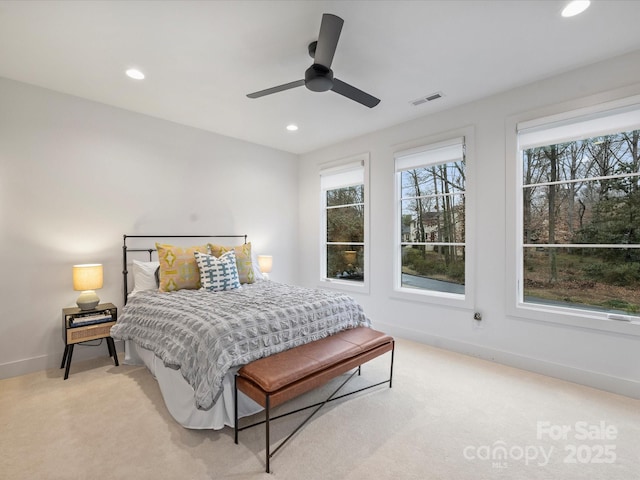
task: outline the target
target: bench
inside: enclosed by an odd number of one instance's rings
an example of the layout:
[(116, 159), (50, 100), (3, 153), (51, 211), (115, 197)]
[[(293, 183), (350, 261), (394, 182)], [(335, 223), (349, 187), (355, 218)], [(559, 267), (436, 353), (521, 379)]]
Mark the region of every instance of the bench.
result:
[[(388, 383), (392, 387), (394, 344), (394, 339), (383, 333), (364, 326), (340, 332), (320, 340), (315, 341), (254, 361), (240, 368), (235, 377), (235, 420), (234, 425), (235, 443), (238, 444), (238, 432), (265, 423), (266, 439), (266, 472), (270, 474), (270, 458), (294, 435), (328, 402), (380, 385)], [(335, 395), (356, 373), (360, 374), (361, 365), (387, 352), (391, 352), (391, 365), (389, 379), (337, 397)], [(325, 401), (270, 418), (270, 410), (275, 407), (302, 394), (319, 387), (352, 369), (356, 369)], [(270, 421), (314, 407), (318, 407), (270, 454)], [(242, 392), (265, 408), (265, 420), (239, 428), (237, 401), (238, 391)]]

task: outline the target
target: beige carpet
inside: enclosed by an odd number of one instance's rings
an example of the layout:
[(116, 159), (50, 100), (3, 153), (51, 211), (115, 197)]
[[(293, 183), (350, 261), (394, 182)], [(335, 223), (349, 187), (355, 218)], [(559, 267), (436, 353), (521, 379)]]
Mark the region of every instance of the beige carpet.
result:
[[(398, 339), (393, 389), (381, 387), (330, 404), (272, 459), (272, 475), (264, 474), (263, 427), (241, 432), (239, 445), (233, 444), (233, 430), (211, 431), (185, 430), (167, 413), (156, 382), (144, 368), (128, 366), (113, 367), (108, 357), (72, 364), (70, 380), (62, 381), (62, 370), (56, 369), (0, 381), (0, 479), (323, 479), (456, 479), (582, 479), (631, 480), (640, 478), (640, 401), (525, 372)], [(386, 355), (366, 365), (358, 382), (383, 380), (390, 360)], [(273, 426), (274, 439), (283, 438), (300, 415), (294, 415)]]

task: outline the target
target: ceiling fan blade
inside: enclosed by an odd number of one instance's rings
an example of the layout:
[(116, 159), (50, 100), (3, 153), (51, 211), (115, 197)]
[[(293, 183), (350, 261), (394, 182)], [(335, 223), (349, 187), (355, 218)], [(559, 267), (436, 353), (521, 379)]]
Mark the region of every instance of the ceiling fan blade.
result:
[(344, 21), (341, 18), (331, 14), (323, 14), (322, 21), (316, 47), (314, 58), (314, 63), (319, 64), (329, 69), (331, 66)]
[(256, 92), (248, 94), (247, 97), (252, 98), (257, 98), (275, 93), (294, 88), (305, 85), (305, 80), (301, 79), (296, 81), (274, 87)]
[(333, 86), (331, 90), (361, 104), (370, 108), (375, 107), (381, 101), (378, 99), (370, 95), (365, 92), (354, 87), (334, 77), (333, 82)]

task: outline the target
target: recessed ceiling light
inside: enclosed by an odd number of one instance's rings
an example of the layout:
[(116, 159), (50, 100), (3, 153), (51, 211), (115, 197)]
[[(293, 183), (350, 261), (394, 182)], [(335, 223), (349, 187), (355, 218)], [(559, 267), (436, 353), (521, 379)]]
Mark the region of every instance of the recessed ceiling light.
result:
[(590, 4), (590, 0), (573, 0), (563, 9), (561, 15), (564, 17), (571, 17), (580, 14), (588, 8)]
[(288, 124), (286, 128), (287, 130), (293, 132), (298, 130), (298, 126), (294, 124)]
[(145, 76), (141, 71), (132, 68), (125, 71), (126, 75), (132, 79), (141, 80), (145, 78)]

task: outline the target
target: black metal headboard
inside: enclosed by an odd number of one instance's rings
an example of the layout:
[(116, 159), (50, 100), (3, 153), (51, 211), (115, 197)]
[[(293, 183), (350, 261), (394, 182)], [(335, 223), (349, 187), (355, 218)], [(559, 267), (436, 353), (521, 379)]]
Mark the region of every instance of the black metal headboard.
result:
[[(127, 304), (128, 288), (128, 280), (127, 257), (128, 252), (148, 252), (150, 262), (152, 259), (153, 252), (156, 251), (155, 244), (155, 240), (174, 238), (215, 238), (238, 239), (242, 239), (245, 244), (247, 243), (247, 234), (241, 235), (125, 235), (123, 237), (123, 290), (124, 304)], [(136, 247), (134, 248), (127, 246), (127, 239), (130, 238), (154, 239), (154, 246), (147, 248)]]

